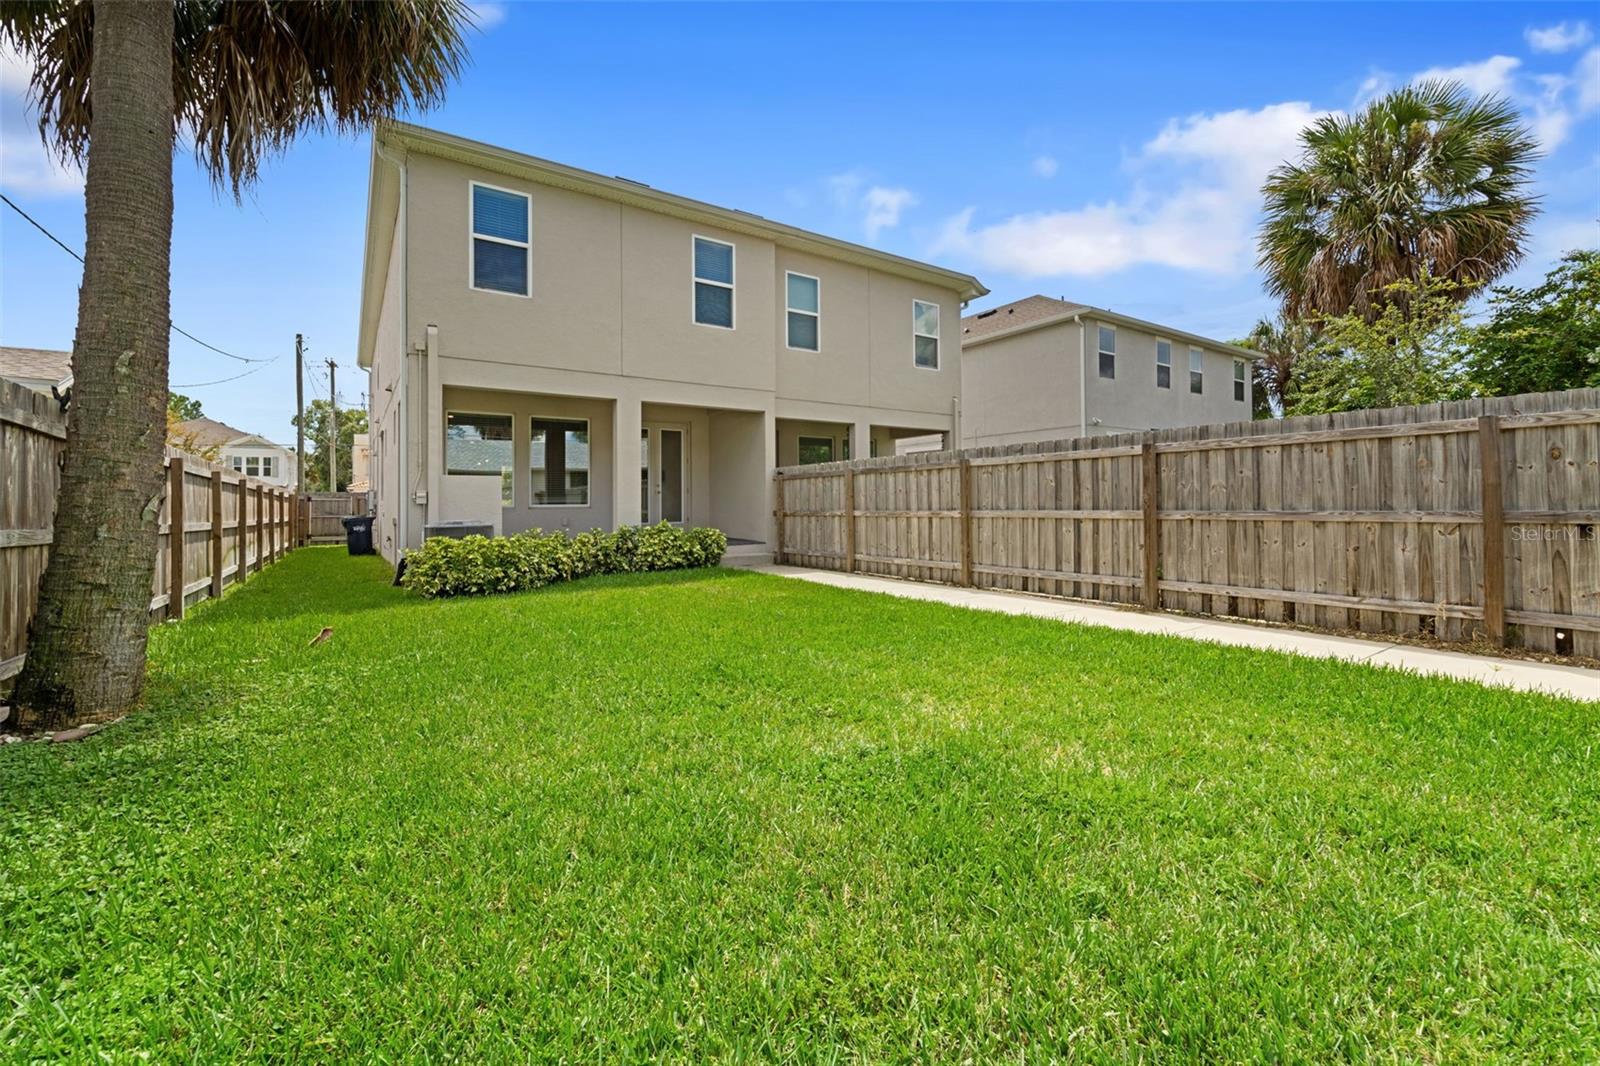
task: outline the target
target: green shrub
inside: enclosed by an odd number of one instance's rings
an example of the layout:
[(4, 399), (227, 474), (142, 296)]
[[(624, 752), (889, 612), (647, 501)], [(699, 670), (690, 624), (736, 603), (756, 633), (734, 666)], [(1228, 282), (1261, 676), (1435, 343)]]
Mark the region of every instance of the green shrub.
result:
[(475, 595), (523, 590), (604, 573), (656, 571), (716, 566), (727, 548), (727, 537), (715, 528), (680, 529), (662, 522), (656, 526), (624, 527), (611, 534), (596, 529), (573, 536), (536, 530), (505, 537), (430, 538), (421, 548), (405, 552), (402, 585), (427, 597)]

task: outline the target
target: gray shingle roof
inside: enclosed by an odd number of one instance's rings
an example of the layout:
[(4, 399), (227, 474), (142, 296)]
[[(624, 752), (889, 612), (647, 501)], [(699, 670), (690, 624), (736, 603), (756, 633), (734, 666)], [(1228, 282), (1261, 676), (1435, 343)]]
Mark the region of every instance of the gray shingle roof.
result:
[(15, 347), (0, 347), (0, 375), (44, 391), (67, 376), (71, 368), (71, 351)]
[(963, 339), (979, 337), (1055, 316), (1090, 310), (1088, 306), (1039, 295), (1035, 295), (999, 307), (961, 318)]

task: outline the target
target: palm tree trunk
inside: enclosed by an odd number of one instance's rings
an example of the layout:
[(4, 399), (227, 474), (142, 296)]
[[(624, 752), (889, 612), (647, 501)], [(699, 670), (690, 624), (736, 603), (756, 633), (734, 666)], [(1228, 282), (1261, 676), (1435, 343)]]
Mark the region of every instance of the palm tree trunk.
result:
[(94, 0), (91, 117), (86, 183), (86, 249), (73, 358), (74, 386), (52, 547), (15, 697), (24, 728), (49, 728), (121, 712), (138, 700), (144, 680), (148, 614), (162, 486), (168, 350), (174, 101), (172, 84), (173, 10), (171, 4), (118, 0)]

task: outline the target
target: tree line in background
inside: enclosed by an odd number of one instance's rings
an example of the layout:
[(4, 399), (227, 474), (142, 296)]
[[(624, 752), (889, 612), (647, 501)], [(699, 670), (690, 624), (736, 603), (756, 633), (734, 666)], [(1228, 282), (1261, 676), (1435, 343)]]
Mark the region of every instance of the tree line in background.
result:
[[(1527, 189), (1537, 145), (1511, 105), (1495, 97), (1473, 97), (1457, 84), (1428, 82), (1391, 92), (1354, 116), (1327, 116), (1302, 133), (1303, 157), (1274, 171), (1265, 185), (1266, 215), (1259, 241), (1259, 263), (1282, 310), (1236, 343), (1264, 353), (1254, 369), (1257, 418), (1427, 403), (1467, 397), (1600, 386), (1600, 251), (1571, 251), (1534, 288), (1489, 287), (1520, 262), (1537, 202)], [(1480, 321), (1469, 321), (1464, 305), (1476, 295), (1487, 296)]]
[[(304, 492), (346, 491), (353, 476), (353, 447), (355, 435), (368, 432), (368, 415), (364, 408), (339, 408), (337, 415), (337, 437), (336, 448), (337, 476), (334, 486), (328, 484), (329, 468), (328, 450), (332, 420), (332, 407), (329, 400), (318, 399), (311, 402), (305, 412), (304, 427), (307, 444), (311, 446), (310, 454), (302, 459), (301, 473)], [(291, 420), (297, 427), (302, 421), (297, 417)]]

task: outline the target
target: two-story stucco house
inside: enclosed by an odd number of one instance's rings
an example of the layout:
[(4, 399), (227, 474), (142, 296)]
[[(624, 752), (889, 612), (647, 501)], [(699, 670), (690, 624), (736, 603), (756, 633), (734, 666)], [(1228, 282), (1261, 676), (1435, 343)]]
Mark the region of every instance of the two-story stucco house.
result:
[(1247, 420), (1252, 417), (1252, 364), (1260, 353), (1103, 309), (1037, 295), (964, 318), (962, 322), (962, 445), (967, 448)]
[(358, 353), (369, 374), (377, 545), (388, 558), (422, 541), (427, 525), (448, 521), (489, 522), (505, 534), (531, 528), (579, 530), (661, 520), (715, 526), (758, 551), (772, 539), (772, 471), (777, 465), (893, 452), (895, 438), (936, 433), (958, 440), (962, 304), (987, 292), (975, 278), (729, 209), (415, 126), (388, 123), (374, 134)]

